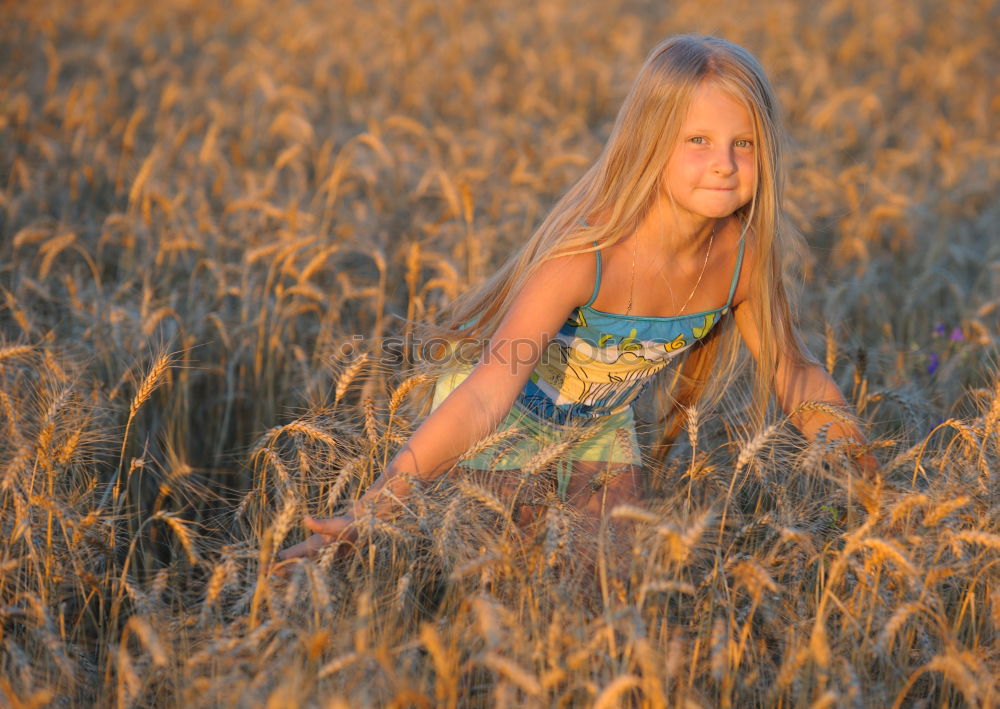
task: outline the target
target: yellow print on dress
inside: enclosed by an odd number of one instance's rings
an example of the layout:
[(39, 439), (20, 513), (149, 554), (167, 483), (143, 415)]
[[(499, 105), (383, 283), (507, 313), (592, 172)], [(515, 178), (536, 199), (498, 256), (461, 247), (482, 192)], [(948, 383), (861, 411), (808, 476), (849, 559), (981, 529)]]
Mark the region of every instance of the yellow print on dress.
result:
[(664, 349), (668, 353), (674, 352), (683, 348), (687, 345), (683, 333), (678, 335), (673, 341), (663, 344)]
[(704, 314), (704, 323), (702, 328), (694, 327), (692, 330), (695, 339), (701, 339), (708, 333), (715, 321), (716, 317), (716, 313), (712, 312)]
[(628, 336), (621, 341), (618, 345), (619, 352), (631, 352), (641, 350), (643, 347), (643, 343), (634, 341), (637, 333), (635, 328), (632, 328)]
[(579, 355), (571, 348), (566, 348), (554, 338), (549, 343), (543, 356), (536, 366), (531, 378), (539, 388), (548, 391), (552, 399), (558, 404), (584, 401), (589, 397), (592, 384), (589, 380), (585, 363), (579, 361)]
[(587, 327), (587, 321), (582, 308), (578, 308), (567, 318), (566, 325), (573, 328)]

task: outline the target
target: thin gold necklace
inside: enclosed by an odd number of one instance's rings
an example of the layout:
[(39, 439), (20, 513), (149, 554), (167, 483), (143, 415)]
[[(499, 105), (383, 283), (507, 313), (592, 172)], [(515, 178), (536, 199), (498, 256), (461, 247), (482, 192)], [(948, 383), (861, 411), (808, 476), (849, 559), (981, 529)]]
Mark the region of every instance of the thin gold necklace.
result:
[(634, 233), (633, 236), (632, 264), (630, 274), (630, 280), (629, 297), (625, 313), (625, 315), (629, 315), (631, 311), (633, 300), (633, 296), (635, 272), (636, 258), (638, 239), (638, 233)]
[[(717, 223), (713, 225), (708, 246), (703, 264), (697, 280), (690, 293), (678, 312), (678, 314), (683, 313), (702, 281), (709, 259), (714, 241)], [(671, 290), (672, 299), (673, 294)], [(669, 288), (669, 280), (668, 285)]]
[[(713, 225), (703, 264), (697, 280), (684, 303), (678, 311), (678, 315), (683, 313), (702, 281), (710, 256), (716, 232), (717, 220)], [(634, 233), (633, 240), (632, 266), (630, 276), (629, 298), (625, 314), (630, 314), (632, 308), (638, 235)], [(657, 204), (659, 212), (661, 227), (661, 243), (665, 237), (665, 225), (662, 216), (662, 206), (658, 200)], [(672, 302), (676, 305), (676, 300), (668, 279), (666, 283), (671, 295)]]

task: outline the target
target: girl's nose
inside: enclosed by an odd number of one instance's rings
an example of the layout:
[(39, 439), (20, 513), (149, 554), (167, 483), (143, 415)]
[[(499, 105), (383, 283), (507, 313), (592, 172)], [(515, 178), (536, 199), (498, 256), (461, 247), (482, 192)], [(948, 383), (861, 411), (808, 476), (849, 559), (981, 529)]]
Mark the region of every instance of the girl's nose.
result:
[(736, 162), (731, 150), (719, 150), (716, 154), (713, 164), (713, 170), (716, 174), (723, 175), (729, 175), (735, 172), (737, 168)]

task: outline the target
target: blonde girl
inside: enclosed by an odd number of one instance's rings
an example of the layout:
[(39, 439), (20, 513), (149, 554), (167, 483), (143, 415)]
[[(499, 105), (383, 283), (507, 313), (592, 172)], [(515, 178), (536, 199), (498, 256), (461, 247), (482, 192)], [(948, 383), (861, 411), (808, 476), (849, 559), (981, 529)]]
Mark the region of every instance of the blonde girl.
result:
[[(623, 104), (605, 148), (596, 162), (559, 202), (522, 249), (483, 286), (454, 305), (447, 322), (451, 339), (483, 343), (475, 365), (446, 373), (437, 381), (433, 410), (366, 493), (342, 517), (304, 520), (313, 536), (281, 553), (284, 560), (311, 554), (325, 544), (353, 538), (352, 521), (372, 504), (379, 515), (407, 496), (412, 479), (431, 480), (459, 463), (474, 470), (519, 470), (544, 446), (574, 433), (578, 440), (563, 452), (555, 486), (559, 497), (591, 519), (640, 496), (642, 467), (631, 406), (651, 378), (673, 360), (682, 359), (670, 395), (679, 406), (715, 400), (730, 382), (740, 341), (756, 360), (754, 394), (756, 413), (762, 416), (772, 392), (785, 412), (794, 413), (803, 401), (817, 401), (846, 410), (845, 400), (825, 370), (805, 355), (794, 328), (782, 276), (782, 256), (798, 244), (782, 213), (781, 131), (775, 97), (760, 65), (746, 50), (716, 37), (680, 36), (665, 40), (651, 52)], [(865, 443), (857, 427), (818, 409), (794, 415), (793, 423), (810, 439), (826, 426), (829, 437)], [(532, 434), (511, 450), (486, 452), (459, 460), (472, 445), (500, 427), (518, 426)]]

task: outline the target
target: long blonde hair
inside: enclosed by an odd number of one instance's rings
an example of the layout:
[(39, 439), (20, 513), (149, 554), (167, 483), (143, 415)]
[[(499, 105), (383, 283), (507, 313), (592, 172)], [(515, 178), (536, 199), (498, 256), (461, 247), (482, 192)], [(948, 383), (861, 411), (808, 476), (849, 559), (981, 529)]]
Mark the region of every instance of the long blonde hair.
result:
[[(633, 233), (656, 203), (663, 173), (696, 87), (709, 81), (745, 104), (752, 118), (757, 149), (757, 179), (753, 199), (734, 214), (751, 242), (753, 270), (749, 274), (761, 344), (754, 386), (754, 413), (762, 417), (770, 397), (779, 351), (800, 359), (804, 356), (794, 331), (782, 274), (782, 254), (797, 251), (799, 235), (786, 224), (781, 208), (783, 175), (780, 167), (783, 137), (775, 95), (759, 63), (748, 51), (723, 39), (682, 34), (665, 40), (650, 53), (622, 105), (609, 138), (598, 160), (562, 197), (526, 243), (489, 280), (445, 310), (443, 324), (454, 338), (483, 344), (494, 333), (522, 287), (542, 262), (554, 257), (605, 249)], [(731, 318), (726, 318), (705, 342), (690, 350), (668, 389), (674, 407), (690, 405), (704, 397), (715, 403), (733, 374), (740, 342)], [(584, 225), (595, 214), (607, 215), (599, 224)]]

